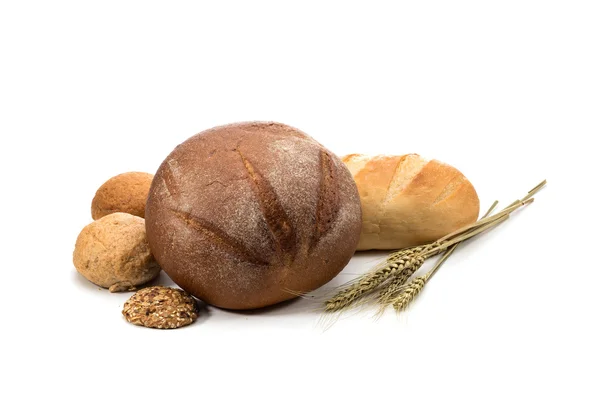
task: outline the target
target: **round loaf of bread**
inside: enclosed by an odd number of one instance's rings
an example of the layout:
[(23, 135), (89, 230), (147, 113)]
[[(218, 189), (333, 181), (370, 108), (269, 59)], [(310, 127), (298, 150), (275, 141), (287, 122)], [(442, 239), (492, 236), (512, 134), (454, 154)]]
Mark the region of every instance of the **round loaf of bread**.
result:
[(354, 177), (361, 197), (363, 219), (361, 236), (357, 250), (382, 249), (398, 249), (432, 242), (468, 224), (475, 222), (479, 213), (479, 198), (473, 186), (460, 171), (449, 165), (436, 160), (428, 160), (416, 154), (397, 156), (388, 155), (372, 156), (352, 154), (342, 158)]
[(294, 293), (314, 290), (332, 279), (348, 262), (356, 249), (361, 229), (361, 208), (357, 189), (350, 173), (340, 159), (310, 137), (297, 129), (278, 123), (255, 122), (234, 124), (218, 127), (197, 134), (178, 146), (162, 163), (153, 180), (146, 205), (146, 229), (152, 252), (165, 272), (183, 289), (211, 305), (229, 309), (251, 309), (267, 306), (295, 297)]

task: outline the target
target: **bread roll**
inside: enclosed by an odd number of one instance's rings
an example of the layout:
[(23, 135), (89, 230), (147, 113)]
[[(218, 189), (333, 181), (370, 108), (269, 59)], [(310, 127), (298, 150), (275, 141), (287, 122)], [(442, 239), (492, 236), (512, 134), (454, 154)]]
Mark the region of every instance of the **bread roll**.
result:
[(353, 255), (360, 235), (361, 223), (360, 198), (351, 174), (339, 158), (301, 131), (282, 124), (258, 122), (227, 125), (211, 129), (192, 137), (180, 145), (164, 160), (153, 180), (146, 207), (146, 229), (152, 252), (165, 272), (187, 292), (213, 305), (231, 309), (252, 309), (274, 304), (296, 296), (289, 291), (305, 292), (318, 288), (339, 273)]
[(73, 256), (73, 263), (79, 273), (96, 285), (107, 288), (112, 292), (135, 290), (135, 287), (146, 283), (157, 277), (160, 272), (160, 268), (154, 259), (150, 251), (145, 232), (144, 219), (127, 213), (116, 212), (102, 217), (83, 228), (77, 239)]
[(416, 154), (411, 154), (400, 156), (370, 156), (358, 154), (351, 154), (342, 158), (352, 174), (357, 185), (361, 199), (363, 220), (361, 235), (357, 250), (382, 249), (398, 249), (432, 242), (459, 228), (475, 221), (479, 213), (479, 199), (474, 188), (461, 172), (449, 165), (436, 160), (429, 161)]
[(92, 201), (91, 210), (92, 218), (96, 220), (110, 214), (118, 212), (128, 213), (143, 218), (145, 213), (145, 205), (148, 193), (153, 177), (153, 175), (142, 172), (126, 172), (113, 177), (100, 186), (95, 195)]

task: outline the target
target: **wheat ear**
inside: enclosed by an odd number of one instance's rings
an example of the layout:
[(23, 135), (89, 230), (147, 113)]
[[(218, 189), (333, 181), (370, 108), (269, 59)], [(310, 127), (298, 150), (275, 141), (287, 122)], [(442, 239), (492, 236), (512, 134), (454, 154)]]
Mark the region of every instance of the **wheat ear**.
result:
[[(457, 242), (448, 248), (430, 271), (422, 277), (416, 278), (411, 281), (407, 285), (403, 285), (397, 288), (394, 293), (401, 293), (394, 300), (391, 294), (379, 301), (383, 308), (390, 303), (398, 313), (405, 310), (419, 294), (427, 283), (445, 262), (460, 244), (462, 242)], [(532, 201), (532, 196), (546, 184), (545, 180), (529, 191), (525, 197), (512, 203), (504, 209), (498, 214), (503, 215), (498, 220), (491, 219), (491, 222), (505, 220), (510, 212), (503, 214), (508, 210), (513, 210)], [(498, 204), (498, 201), (495, 201), (479, 221), (486, 220)], [(478, 224), (474, 224), (474, 227), (464, 232), (467, 233), (477, 230)]]
[(387, 286), (381, 289), (379, 294), (377, 298), (377, 302), (381, 304), (388, 304), (393, 297), (400, 291), (403, 290), (403, 287), (410, 277), (421, 267), (425, 260), (423, 257), (419, 257), (419, 261), (415, 260), (410, 266), (405, 268), (401, 273), (397, 274), (392, 278)]
[[(490, 229), (507, 220), (512, 212), (532, 202), (534, 194), (546, 185), (545, 180), (529, 191), (524, 198), (516, 201), (495, 215), (489, 215), (497, 203), (493, 205), (483, 218), (474, 223), (459, 229), (444, 237), (430, 244), (399, 250), (392, 253), (387, 257), (382, 267), (368, 273), (340, 287), (335, 295), (325, 302), (325, 311), (330, 312), (340, 311), (356, 303), (377, 290), (381, 291), (378, 297), (380, 304), (387, 304), (391, 301), (395, 304), (402, 298), (402, 302), (412, 301), (427, 282), (453, 252), (458, 244), (466, 240)], [(426, 259), (442, 252), (446, 252), (429, 274), (423, 277), (424, 281), (418, 290), (419, 281), (405, 283), (420, 267)], [(400, 307), (393, 306), (397, 309), (404, 309), (405, 307)], [(408, 294), (402, 295), (410, 287)], [(399, 293), (400, 297), (394, 297)]]
[(405, 285), (404, 289), (397, 298), (394, 299), (391, 303), (394, 309), (398, 312), (405, 310), (422, 290), (426, 282), (426, 277), (417, 277), (412, 280), (409, 284)]
[[(389, 287), (378, 300), (381, 306), (380, 313), (384, 310), (386, 306), (391, 305), (398, 312), (405, 310), (408, 306), (419, 294), (425, 285), (435, 273), (445, 262), (448, 258), (461, 243), (456, 243), (445, 251), (443, 255), (429, 272), (423, 276), (415, 278), (407, 284), (397, 284), (391, 291)], [(499, 201), (495, 201), (481, 219), (488, 217), (497, 205)]]
[(341, 310), (356, 302), (358, 300), (370, 293), (389, 278), (397, 273), (404, 270), (406, 265), (412, 263), (414, 256), (411, 254), (404, 255), (395, 257), (393, 261), (386, 260), (386, 265), (366, 274), (362, 277), (352, 281), (338, 289), (337, 293), (325, 302), (325, 311), (331, 312)]

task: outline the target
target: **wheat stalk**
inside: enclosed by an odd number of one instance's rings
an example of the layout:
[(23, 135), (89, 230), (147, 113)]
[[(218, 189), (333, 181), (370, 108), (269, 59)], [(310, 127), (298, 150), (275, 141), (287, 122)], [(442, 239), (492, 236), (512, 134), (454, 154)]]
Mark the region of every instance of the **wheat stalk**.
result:
[(420, 256), (423, 252), (430, 250), (433, 244), (428, 245), (416, 246), (396, 251), (389, 255), (384, 262), (380, 264), (372, 271), (337, 288), (337, 293), (325, 302), (325, 311), (330, 312), (339, 311), (357, 303), (371, 293), (390, 278), (400, 278), (405, 282), (423, 263), (426, 260)]
[(398, 255), (393, 259), (388, 258), (384, 266), (366, 274), (356, 280), (351, 281), (346, 285), (339, 288), (337, 294), (325, 302), (325, 311), (338, 311), (345, 308), (371, 292), (390, 277), (396, 275), (398, 271), (402, 271), (413, 262), (414, 257), (411, 252), (403, 255)]
[[(404, 310), (421, 291), (426, 283), (448, 258), (460, 243), (490, 229), (507, 220), (512, 212), (532, 202), (534, 194), (546, 185), (545, 180), (529, 191), (525, 197), (512, 203), (507, 207), (494, 215), (490, 215), (497, 204), (497, 200), (488, 211), (479, 221), (459, 229), (430, 244), (403, 249), (393, 252), (387, 257), (382, 266), (338, 288), (337, 293), (324, 303), (324, 311), (329, 312), (341, 311), (350, 307), (377, 291), (380, 293), (375, 297), (380, 306), (384, 307), (390, 304), (398, 311)], [(427, 275), (414, 279), (407, 284), (408, 279), (422, 266), (425, 260), (443, 252), (445, 253)]]
[[(378, 301), (380, 305), (380, 309), (379, 313), (382, 313), (388, 305), (392, 305), (394, 309), (398, 312), (405, 310), (408, 306), (418, 295), (422, 290), (425, 285), (461, 243), (456, 243), (445, 251), (443, 255), (429, 272), (425, 275), (421, 277), (415, 278), (407, 284), (405, 284), (406, 280), (403, 282), (392, 282), (389, 287), (384, 290)], [(483, 219), (490, 215), (499, 202), (495, 200), (482, 218)]]

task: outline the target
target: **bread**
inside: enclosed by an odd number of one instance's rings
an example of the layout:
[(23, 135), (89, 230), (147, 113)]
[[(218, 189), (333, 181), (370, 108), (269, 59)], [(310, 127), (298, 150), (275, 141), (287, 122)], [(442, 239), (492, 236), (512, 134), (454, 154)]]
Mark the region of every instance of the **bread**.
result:
[(92, 201), (91, 211), (93, 220), (96, 220), (106, 215), (117, 212), (125, 212), (143, 218), (145, 213), (145, 204), (149, 189), (153, 178), (152, 174), (140, 172), (128, 172), (113, 177), (104, 183), (97, 191)]
[(146, 239), (144, 219), (127, 213), (113, 213), (97, 220), (88, 225), (82, 230), (77, 239), (73, 256), (73, 262), (78, 272), (91, 282), (102, 287), (107, 288), (112, 292), (134, 290), (136, 286), (146, 283), (155, 278), (160, 272), (160, 268), (155, 262)]
[(363, 218), (361, 235), (357, 250), (382, 249), (398, 249), (427, 243), (434, 241), (459, 228), (475, 221), (479, 213), (479, 199), (473, 186), (460, 171), (449, 165), (436, 160), (429, 161), (416, 154), (411, 154), (400, 156), (370, 156), (358, 154), (352, 154), (342, 158), (354, 177), (360, 194)]
[(230, 309), (251, 309), (267, 306), (295, 297), (291, 292), (306, 292), (318, 288), (339, 273), (353, 255), (360, 235), (361, 223), (360, 199), (351, 174), (339, 158), (301, 131), (279, 123), (251, 122), (216, 127), (195, 135), (177, 147), (162, 163), (153, 180), (146, 207), (146, 229), (152, 252), (165, 272), (186, 291), (212, 305)]

